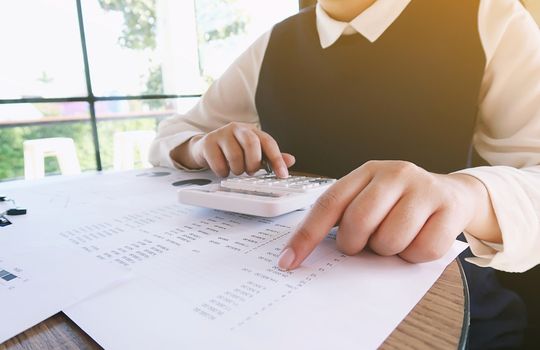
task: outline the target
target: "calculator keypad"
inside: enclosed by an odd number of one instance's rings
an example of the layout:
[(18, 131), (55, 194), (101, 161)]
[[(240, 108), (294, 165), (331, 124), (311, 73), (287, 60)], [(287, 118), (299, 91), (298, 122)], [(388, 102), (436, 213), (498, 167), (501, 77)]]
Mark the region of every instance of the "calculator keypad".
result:
[(337, 180), (328, 178), (301, 176), (290, 176), (286, 178), (279, 178), (274, 174), (264, 174), (266, 175), (254, 176), (245, 176), (226, 179), (221, 181), (221, 187), (232, 189), (263, 192), (308, 192), (309, 190), (318, 188), (322, 186), (327, 186), (335, 182)]

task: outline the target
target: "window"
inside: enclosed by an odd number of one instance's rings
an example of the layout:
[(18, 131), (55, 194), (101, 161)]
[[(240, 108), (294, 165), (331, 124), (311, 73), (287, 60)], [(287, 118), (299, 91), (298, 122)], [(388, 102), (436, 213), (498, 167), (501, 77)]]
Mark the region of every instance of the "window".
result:
[(0, 58), (0, 98), (43, 97), (86, 96), (86, 90), (83, 59), (81, 49), (77, 15), (76, 3), (71, 1), (22, 0), (24, 1), (3, 1), (0, 5), (0, 34), (2, 49), (2, 54)]
[[(298, 11), (298, 3), (290, 0), (276, 0), (268, 2), (245, 0), (90, 0), (20, 0), (0, 3), (0, 37), (2, 44), (0, 63), (0, 181), (24, 177), (23, 144), (25, 140), (65, 137), (73, 139), (82, 171), (145, 166), (141, 147), (135, 150), (136, 161), (129, 159), (128, 165), (118, 160), (123, 157), (132, 157), (121, 145), (124, 137), (150, 137), (160, 120), (185, 111), (195, 104), (200, 95), (248, 45), (275, 23)], [(45, 157), (45, 169), (47, 174), (58, 174), (60, 170), (55, 157)]]

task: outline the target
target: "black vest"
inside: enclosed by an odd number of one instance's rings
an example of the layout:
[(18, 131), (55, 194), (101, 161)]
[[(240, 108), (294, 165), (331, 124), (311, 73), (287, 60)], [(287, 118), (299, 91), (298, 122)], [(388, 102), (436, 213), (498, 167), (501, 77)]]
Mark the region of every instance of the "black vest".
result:
[(328, 48), (322, 50), (317, 32), (314, 6), (277, 24), (273, 29), (261, 68), (256, 94), (256, 105), (263, 129), (276, 139), (282, 151), (291, 153), (297, 157), (296, 170), (340, 177), (371, 159), (391, 159), (408, 160), (430, 171), (445, 173), (465, 167), (476, 119), (478, 96), (485, 65), (485, 58), (478, 32), (478, 17), (479, 0), (413, 0), (395, 22), (373, 44), (359, 34), (344, 36)]

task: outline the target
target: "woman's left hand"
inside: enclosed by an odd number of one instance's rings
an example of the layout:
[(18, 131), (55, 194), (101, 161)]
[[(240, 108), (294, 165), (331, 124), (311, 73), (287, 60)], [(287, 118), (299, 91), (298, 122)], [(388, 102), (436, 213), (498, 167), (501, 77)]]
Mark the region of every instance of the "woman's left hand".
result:
[(446, 253), (461, 232), (470, 228), (474, 231), (479, 226), (485, 225), (486, 220), (494, 220), (494, 215), (486, 188), (479, 180), (469, 175), (459, 174), (444, 175), (431, 173), (409, 162), (401, 161), (369, 161), (338, 181), (318, 199), (305, 219), (298, 227), (279, 258), (278, 267), (287, 270), (297, 268), (302, 262), (326, 236), (333, 226), (339, 224), (337, 235), (337, 245), (340, 250), (349, 255), (357, 254), (367, 246), (376, 253), (384, 256), (397, 255), (410, 262), (424, 262), (438, 259)]

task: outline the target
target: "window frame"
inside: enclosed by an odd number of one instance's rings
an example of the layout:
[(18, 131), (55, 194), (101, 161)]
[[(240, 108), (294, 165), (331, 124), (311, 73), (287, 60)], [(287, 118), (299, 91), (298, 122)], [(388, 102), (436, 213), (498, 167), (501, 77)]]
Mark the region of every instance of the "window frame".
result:
[(184, 98), (198, 98), (202, 94), (158, 94), (136, 95), (100, 96), (96, 96), (93, 92), (90, 67), (88, 55), (84, 22), (84, 17), (81, 0), (75, 0), (76, 4), (77, 16), (84, 71), (84, 76), (86, 87), (86, 96), (70, 97), (72, 96), (48, 98), (40, 97), (0, 99), (0, 105), (13, 104), (50, 103), (75, 102), (86, 102), (89, 107), (89, 113), (94, 151), (97, 172), (103, 170), (101, 155), (95, 104), (99, 102), (104, 101), (118, 101), (141, 100), (160, 100)]
[[(91, 125), (92, 135), (96, 166), (97, 171), (103, 171), (101, 156), (101, 151), (98, 132), (98, 128), (95, 104), (102, 101), (118, 101), (141, 100), (159, 100), (189, 98), (197, 98), (203, 96), (200, 94), (158, 94), (136, 95), (100, 96), (96, 96), (93, 91), (92, 85), (90, 65), (88, 56), (84, 18), (81, 0), (74, 0), (76, 3), (77, 16), (84, 71), (84, 77), (87, 91), (86, 96), (74, 97), (69, 96), (52, 98), (36, 97), (24, 98), (0, 99), (0, 105), (14, 104), (50, 103), (73, 102), (86, 102), (89, 107), (89, 121)], [(307, 1), (299, 0), (299, 9)], [(15, 127), (18, 125), (8, 126)]]

